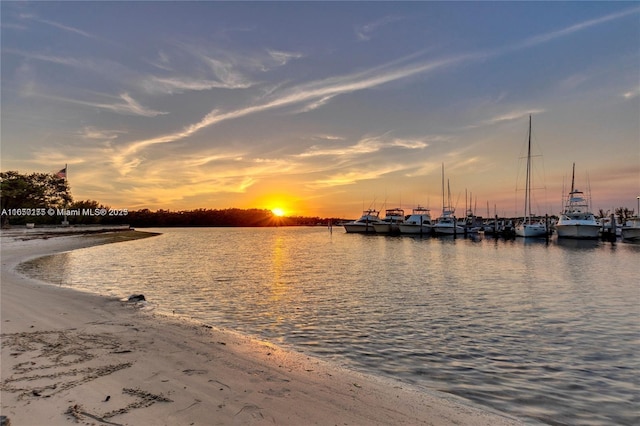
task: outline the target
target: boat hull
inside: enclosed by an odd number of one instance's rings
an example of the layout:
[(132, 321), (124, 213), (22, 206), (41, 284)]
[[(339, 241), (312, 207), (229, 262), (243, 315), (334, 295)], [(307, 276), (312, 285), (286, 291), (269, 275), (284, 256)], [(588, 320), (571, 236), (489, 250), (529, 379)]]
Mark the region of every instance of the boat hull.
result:
[(516, 226), (515, 230), (516, 236), (523, 237), (544, 237), (547, 235), (547, 231), (545, 225), (541, 224), (521, 224)]
[(378, 211), (370, 209), (363, 212), (362, 216), (357, 220), (345, 223), (343, 225), (347, 233), (375, 233), (374, 224), (384, 223), (378, 218)]
[(383, 224), (376, 224), (374, 225), (374, 229), (376, 233), (385, 234), (391, 233), (392, 229), (391, 224), (385, 223)]
[(371, 223), (367, 224), (353, 223), (351, 224), (344, 224), (345, 231), (348, 233), (374, 233), (376, 232), (373, 224)]
[(621, 233), (622, 239), (626, 241), (639, 242), (640, 242), (640, 227), (623, 227)]
[(398, 222), (392, 223), (385, 222), (383, 223), (377, 223), (373, 225), (376, 233), (383, 234), (396, 234), (400, 232), (399, 226), (400, 226)]
[(558, 223), (556, 226), (556, 231), (559, 238), (593, 239), (597, 239), (599, 235), (600, 226), (596, 224), (564, 224)]
[(465, 231), (463, 227), (459, 226), (438, 226), (437, 224), (433, 226), (433, 230), (436, 235), (461, 235), (465, 233)]

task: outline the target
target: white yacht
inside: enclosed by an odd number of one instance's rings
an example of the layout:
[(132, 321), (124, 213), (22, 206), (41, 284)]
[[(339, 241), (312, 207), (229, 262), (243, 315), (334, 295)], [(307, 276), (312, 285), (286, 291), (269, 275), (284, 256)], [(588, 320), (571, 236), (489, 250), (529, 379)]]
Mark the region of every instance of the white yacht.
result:
[(460, 225), (454, 216), (455, 210), (449, 207), (450, 208), (444, 208), (442, 213), (433, 226), (433, 230), (436, 235), (454, 235), (458, 234), (463, 235), (465, 231), (464, 226)]
[(555, 226), (558, 237), (563, 238), (596, 239), (598, 238), (601, 225), (595, 217), (593, 213), (589, 211), (589, 206), (588, 202), (585, 198), (584, 193), (575, 188), (574, 184), (575, 172), (575, 162), (573, 168), (571, 191), (568, 196), (567, 202), (564, 210)]
[(385, 234), (392, 234), (400, 232), (399, 226), (405, 221), (405, 217), (404, 210), (399, 208), (395, 208), (391, 209), (387, 209), (385, 212), (385, 217), (378, 223), (374, 223), (373, 225), (376, 233)]
[(418, 206), (412, 210), (412, 213), (404, 222), (399, 225), (400, 234), (411, 234), (430, 235), (432, 227), (432, 218), (431, 220), (430, 210), (420, 206)]
[(348, 222), (343, 225), (347, 233), (375, 233), (374, 225), (381, 222), (379, 215), (379, 211), (371, 209), (365, 210), (360, 218), (354, 221)]
[(640, 242), (640, 215), (638, 215), (629, 219), (622, 227), (621, 234), (623, 241), (636, 242)]

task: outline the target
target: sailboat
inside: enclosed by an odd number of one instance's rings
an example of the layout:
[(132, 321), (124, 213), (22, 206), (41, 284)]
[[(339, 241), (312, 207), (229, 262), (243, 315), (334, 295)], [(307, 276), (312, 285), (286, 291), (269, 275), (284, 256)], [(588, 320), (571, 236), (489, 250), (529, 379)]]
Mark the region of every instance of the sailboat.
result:
[(443, 208), (442, 213), (438, 218), (432, 228), (434, 233), (437, 235), (450, 235), (463, 234), (465, 231), (464, 227), (459, 225), (454, 214), (455, 210), (451, 204), (451, 199), (449, 183), (447, 180), (448, 196), (448, 205), (445, 205), (444, 188), (444, 163), (442, 166), (442, 202)]
[(530, 115), (529, 120), (528, 145), (526, 173), (524, 217), (520, 223), (516, 225), (515, 230), (516, 236), (521, 237), (542, 237), (547, 235), (547, 227), (545, 223), (540, 221), (533, 221), (531, 210), (531, 139), (531, 124), (532, 120)]
[(556, 225), (556, 230), (559, 238), (572, 238), (597, 239), (601, 226), (589, 208), (589, 203), (585, 198), (583, 192), (576, 189), (574, 185), (575, 179), (575, 162), (573, 165), (571, 191), (568, 196), (567, 202), (565, 208)]

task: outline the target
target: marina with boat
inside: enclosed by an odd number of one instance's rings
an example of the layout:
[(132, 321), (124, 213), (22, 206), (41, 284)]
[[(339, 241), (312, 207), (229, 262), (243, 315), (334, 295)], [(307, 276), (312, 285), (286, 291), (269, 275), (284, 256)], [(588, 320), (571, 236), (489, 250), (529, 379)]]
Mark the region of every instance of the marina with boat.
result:
[(640, 243), (640, 195), (636, 198), (638, 202), (637, 210), (619, 209), (618, 216), (601, 211), (598, 216), (593, 212), (590, 196), (575, 187), (575, 162), (572, 167), (571, 187), (567, 195), (563, 196), (564, 202), (563, 210), (557, 215), (552, 214), (536, 215), (532, 213), (533, 168), (532, 157), (532, 117), (529, 115), (526, 161), (524, 207), (522, 216), (514, 217), (486, 217), (478, 216), (471, 207), (472, 201), (465, 192), (465, 213), (461, 217), (456, 216), (456, 207), (452, 204), (450, 182), (446, 179), (446, 198), (445, 194), (445, 169), (442, 163), (441, 189), (442, 199), (442, 213), (433, 220), (429, 209), (419, 205), (412, 209), (412, 213), (404, 216), (404, 209), (400, 207), (386, 210), (384, 219), (379, 218), (380, 211), (373, 208), (366, 209), (359, 219), (343, 223), (346, 232), (387, 235), (452, 236), (474, 236), (478, 234), (500, 238), (550, 238), (554, 235), (561, 239), (600, 239), (611, 241), (618, 239), (627, 242)]
[[(359, 220), (342, 223), (346, 233), (356, 233), (389, 236), (451, 237), (487, 237), (509, 239), (519, 238), (536, 239), (549, 239), (555, 237), (562, 239), (595, 240), (615, 241), (620, 240), (625, 242), (640, 243), (640, 217), (636, 215), (621, 221), (613, 215), (597, 219), (595, 214), (583, 209), (578, 198), (582, 193), (575, 190), (571, 192), (571, 201), (560, 216), (528, 216), (525, 221), (523, 218), (495, 216), (491, 218), (473, 215), (457, 218), (452, 210), (445, 210), (436, 220), (432, 221), (429, 210), (420, 206), (416, 207), (410, 215), (379, 218), (379, 210), (366, 210)], [(393, 211), (404, 211), (396, 207)]]
[[(640, 243), (640, 216), (632, 210), (618, 211), (619, 215), (600, 213), (599, 217), (592, 212), (587, 199), (583, 192), (576, 188), (572, 178), (572, 186), (562, 213), (555, 215), (536, 216), (529, 212), (523, 217), (484, 217), (476, 215), (473, 209), (467, 209), (465, 215), (461, 217), (455, 216), (455, 208), (449, 203), (443, 203), (442, 213), (434, 220), (429, 209), (419, 205), (412, 210), (411, 214), (404, 214), (404, 209), (400, 208), (387, 209), (384, 219), (379, 217), (380, 211), (372, 208), (365, 210), (359, 219), (341, 223), (347, 233), (353, 233), (397, 236), (402, 235), (431, 237), (444, 236), (482, 236), (511, 239), (515, 238), (548, 239), (554, 236), (561, 239), (577, 239), (614, 241), (618, 239), (627, 242)], [(640, 204), (640, 195), (637, 199)]]

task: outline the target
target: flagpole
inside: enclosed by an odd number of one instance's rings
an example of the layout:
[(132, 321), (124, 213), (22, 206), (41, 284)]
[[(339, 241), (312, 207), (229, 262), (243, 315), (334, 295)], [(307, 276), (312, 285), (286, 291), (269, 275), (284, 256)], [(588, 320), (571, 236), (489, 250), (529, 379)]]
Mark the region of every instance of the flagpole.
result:
[[(68, 226), (69, 224), (68, 220), (67, 219), (67, 211), (68, 207), (66, 199), (65, 200), (64, 216), (62, 224), (64, 226)], [(68, 166), (65, 162), (64, 175), (65, 188), (66, 190), (67, 182)]]

